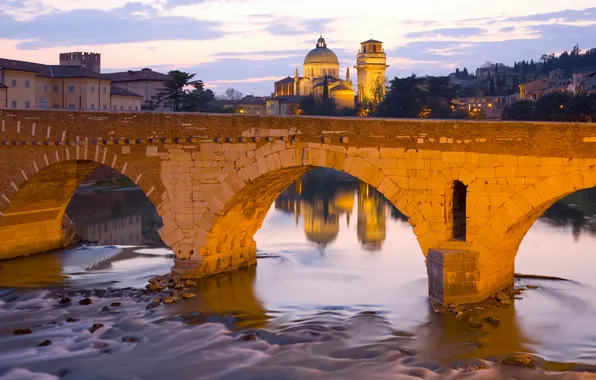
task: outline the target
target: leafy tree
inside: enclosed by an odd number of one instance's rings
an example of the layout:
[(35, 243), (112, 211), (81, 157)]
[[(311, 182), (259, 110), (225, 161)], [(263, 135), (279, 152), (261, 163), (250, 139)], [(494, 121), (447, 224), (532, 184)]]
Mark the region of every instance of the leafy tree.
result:
[(214, 101), (214, 95), (212, 91), (204, 88), (203, 82), (199, 80), (192, 80), (197, 74), (191, 74), (177, 70), (173, 70), (168, 73), (170, 78), (164, 82), (163, 87), (157, 90), (156, 94), (152, 98), (152, 106), (156, 109), (170, 109), (175, 112), (195, 112), (200, 110), (205, 105)]
[(402, 78), (395, 77), (391, 82), (389, 91), (383, 102), (379, 105), (378, 116), (389, 117), (414, 118), (418, 117), (420, 110), (424, 104), (423, 92), (421, 88), (424, 81), (413, 73), (410, 77)]
[(496, 96), (496, 91), (495, 84), (494, 80), (491, 80), (489, 87), (488, 94), (490, 96)]
[(568, 104), (573, 97), (567, 92), (554, 92), (543, 96), (536, 102), (534, 112), (534, 120), (549, 121), (553, 120), (562, 121), (566, 120), (568, 116), (567, 110)]
[(309, 115), (328, 115), (326, 116), (338, 115), (342, 116), (344, 114), (349, 112), (345, 110), (338, 111), (335, 101), (331, 98), (326, 100), (318, 99), (312, 95), (303, 97), (300, 101), (300, 109), (302, 114)]
[(502, 118), (504, 120), (533, 120), (534, 114), (534, 102), (527, 100), (522, 100), (514, 103), (505, 107), (503, 111)]
[(223, 97), (224, 99), (229, 100), (238, 100), (242, 98), (243, 98), (243, 93), (233, 88), (229, 88), (225, 90), (225, 94)]

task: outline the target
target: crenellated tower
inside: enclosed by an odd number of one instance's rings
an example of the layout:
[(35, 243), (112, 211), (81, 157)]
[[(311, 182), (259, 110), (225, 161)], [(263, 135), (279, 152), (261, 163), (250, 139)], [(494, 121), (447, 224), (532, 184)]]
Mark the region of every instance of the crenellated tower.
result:
[(99, 53), (79, 52), (68, 52), (59, 54), (60, 65), (76, 65), (84, 67), (92, 72), (99, 73), (101, 72), (101, 56)]
[(383, 48), (381, 41), (371, 39), (361, 43), (361, 48), (358, 53), (357, 58), (357, 65), (354, 67), (357, 69), (358, 91), (359, 102), (361, 103), (367, 100), (377, 104), (382, 101), (386, 92), (385, 80), (386, 82), (386, 70), (388, 66), (386, 63), (386, 54)]

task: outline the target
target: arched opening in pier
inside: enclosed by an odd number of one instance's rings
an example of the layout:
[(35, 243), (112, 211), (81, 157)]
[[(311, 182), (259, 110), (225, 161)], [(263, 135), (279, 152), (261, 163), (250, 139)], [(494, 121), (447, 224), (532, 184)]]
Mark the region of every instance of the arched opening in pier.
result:
[(453, 219), (452, 234), (453, 239), (462, 241), (466, 241), (466, 220), (467, 216), (466, 212), (467, 194), (467, 187), (461, 181), (457, 180), (453, 182), (452, 191), (452, 215)]

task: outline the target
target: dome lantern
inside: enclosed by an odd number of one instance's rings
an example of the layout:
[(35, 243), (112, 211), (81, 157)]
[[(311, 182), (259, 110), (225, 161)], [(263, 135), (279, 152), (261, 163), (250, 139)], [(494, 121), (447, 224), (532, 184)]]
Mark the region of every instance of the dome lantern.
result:
[(321, 36), (317, 42), (316, 48), (310, 51), (306, 56), (304, 60), (304, 65), (311, 64), (335, 64), (339, 65), (338, 59), (336, 55), (333, 51), (328, 48), (324, 38)]

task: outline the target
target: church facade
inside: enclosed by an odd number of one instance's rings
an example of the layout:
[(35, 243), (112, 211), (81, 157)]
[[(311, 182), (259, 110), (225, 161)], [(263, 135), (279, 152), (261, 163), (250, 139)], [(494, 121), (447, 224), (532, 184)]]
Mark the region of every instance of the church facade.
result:
[[(315, 48), (306, 55), (303, 64), (303, 73), (301, 77), (297, 67), (293, 78), (289, 76), (274, 83), (274, 91), (273, 98), (268, 101), (267, 113), (283, 113), (281, 105), (284, 101), (293, 105), (287, 106), (284, 110), (295, 110), (301, 97), (311, 95), (318, 97), (323, 97), (325, 87), (327, 87), (329, 97), (335, 101), (338, 109), (347, 108), (354, 108), (356, 91), (351, 80), (349, 67), (346, 67), (345, 79), (340, 78), (340, 65), (336, 54), (328, 47), (322, 35), (318, 40)], [(357, 64), (359, 88), (367, 89), (371, 91), (357, 91), (365, 96), (373, 93), (372, 86), (375, 82), (375, 78), (379, 75), (385, 78), (385, 68), (384, 61), (379, 65), (379, 54), (385, 55), (381, 42), (370, 40), (362, 43), (357, 58)], [(368, 53), (366, 49), (370, 49), (370, 58)]]

